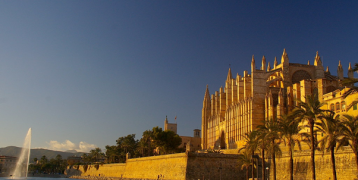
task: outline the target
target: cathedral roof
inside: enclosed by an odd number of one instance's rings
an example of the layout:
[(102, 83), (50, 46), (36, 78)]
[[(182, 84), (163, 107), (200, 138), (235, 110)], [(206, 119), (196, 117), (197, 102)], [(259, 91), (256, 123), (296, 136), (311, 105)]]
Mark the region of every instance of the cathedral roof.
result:
[(331, 75), (329, 72), (324, 72), (325, 78), (328, 80), (335, 80), (336, 81), (340, 79), (336, 76)]

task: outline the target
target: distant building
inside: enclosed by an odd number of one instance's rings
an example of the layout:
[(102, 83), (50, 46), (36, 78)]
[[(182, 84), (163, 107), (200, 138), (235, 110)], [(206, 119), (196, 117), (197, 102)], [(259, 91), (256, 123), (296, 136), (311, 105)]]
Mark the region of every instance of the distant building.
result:
[(164, 123), (164, 131), (169, 130), (170, 130), (176, 133), (177, 135), (177, 124), (175, 123), (168, 123), (168, 122), (167, 115)]
[[(201, 148), (201, 140), (200, 133), (201, 135), (201, 130), (197, 129), (194, 129), (194, 135), (193, 137), (187, 136), (180, 136), (182, 140), (182, 142), (179, 148), (183, 148), (187, 150), (192, 151), (200, 150)], [(167, 116), (164, 122), (164, 131), (169, 130), (170, 130), (176, 133), (177, 135), (177, 124), (175, 123), (168, 123), (168, 121)], [(188, 146), (189, 144), (189, 148)]]
[(10, 173), (16, 166), (17, 161), (18, 159), (17, 157), (7, 156), (0, 156), (0, 173)]
[(201, 140), (200, 133), (201, 133), (199, 129), (194, 129), (194, 137), (186, 136), (179, 136), (182, 138), (182, 142), (179, 148), (183, 148), (187, 151), (194, 151), (201, 150)]

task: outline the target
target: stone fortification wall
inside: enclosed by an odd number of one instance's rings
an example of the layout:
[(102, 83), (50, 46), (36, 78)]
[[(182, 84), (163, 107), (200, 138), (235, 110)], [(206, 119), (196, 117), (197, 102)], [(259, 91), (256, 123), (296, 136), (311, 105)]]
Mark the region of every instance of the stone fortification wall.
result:
[[(337, 178), (347, 180), (355, 180), (357, 177), (357, 168), (354, 154), (351, 150), (347, 148), (348, 149), (336, 151), (335, 154), (336, 166)], [(310, 159), (310, 150), (300, 152), (294, 152), (294, 179), (301, 180), (311, 179), (312, 175)], [(316, 175), (316, 180), (320, 179), (325, 180), (333, 179), (332, 170), (332, 166), (331, 162), (330, 153), (326, 152), (324, 155), (321, 151), (316, 151), (315, 157)], [(289, 179), (289, 157), (286, 152), (281, 158), (276, 158), (277, 170), (277, 179)], [(273, 177), (272, 166), (270, 169), (270, 179), (274, 178)]]
[[(246, 173), (240, 169), (237, 159), (238, 155), (230, 154), (204, 153), (181, 153), (176, 154), (129, 159), (127, 163), (113, 164), (108, 164), (100, 165), (98, 169), (93, 165), (88, 167), (86, 173), (81, 165), (77, 171), (77, 166), (73, 166), (66, 170), (67, 177), (86, 179), (108, 179), (137, 180), (137, 179), (146, 180), (162, 179), (171, 180), (209, 180), (220, 179), (224, 180), (239, 179), (244, 179)], [(355, 180), (357, 176), (357, 170), (355, 160), (355, 156), (348, 147), (347, 149), (336, 152), (336, 166), (338, 179), (351, 180)], [(311, 179), (310, 158), (310, 151), (294, 152), (294, 179), (301, 180)], [(317, 179), (328, 180), (333, 179), (331, 165), (330, 154), (316, 151), (316, 175)], [(281, 158), (276, 158), (277, 168), (277, 179), (289, 179), (289, 156), (285, 152)], [(273, 168), (270, 167), (270, 179), (273, 179)], [(269, 158), (266, 165), (270, 166), (271, 160)]]
[(125, 179), (144, 179), (148, 180), (161, 179), (166, 179), (181, 180), (185, 179), (186, 174), (187, 162), (187, 154), (183, 153), (178, 154), (164, 155), (158, 156), (146, 157), (140, 158), (128, 159), (126, 163), (111, 164), (107, 164), (99, 165), (99, 168), (97, 169), (92, 165), (88, 167), (87, 171), (84, 170), (84, 166), (82, 165), (77, 168), (76, 165), (69, 168), (65, 171), (67, 177), (78, 178), (93, 178), (98, 177), (112, 179), (122, 178)]
[(114, 164), (107, 164), (99, 165), (99, 166), (98, 170), (94, 165), (88, 165), (88, 167), (86, 171), (84, 170), (84, 166), (82, 165), (81, 164), (78, 168), (77, 165), (76, 165), (69, 167), (68, 168), (65, 172), (66, 176), (69, 177), (104, 177), (120, 177), (124, 174), (126, 165), (125, 163), (118, 163)]
[(212, 153), (180, 153), (176, 154), (166, 155), (138, 158), (128, 159), (126, 163), (116, 164), (108, 164), (100, 165), (97, 170), (93, 165), (89, 167), (85, 173), (84, 167), (80, 166), (77, 171), (77, 166), (73, 166), (66, 170), (67, 177), (76, 178), (99, 179), (97, 178), (108, 179), (120, 179), (120, 178), (133, 180), (137, 179), (146, 180), (162, 179), (171, 180), (187, 180), (210, 179), (220, 179), (220, 175), (222, 180), (241, 179), (244, 173), (240, 171), (237, 162), (237, 155), (232, 155)]
[(245, 175), (244, 171), (241, 171), (238, 162), (238, 155), (230, 154), (204, 153), (189, 153), (188, 158), (186, 180), (203, 180), (201, 179), (209, 180), (207, 179), (214, 180), (218, 179), (227, 180), (240, 179), (244, 179)]
[(159, 176), (162, 179), (182, 180), (185, 179), (187, 164), (187, 154), (183, 153), (179, 153), (177, 154), (166, 155), (147, 157), (141, 158), (127, 159), (126, 166), (124, 176), (125, 178), (140, 179), (158, 179)]

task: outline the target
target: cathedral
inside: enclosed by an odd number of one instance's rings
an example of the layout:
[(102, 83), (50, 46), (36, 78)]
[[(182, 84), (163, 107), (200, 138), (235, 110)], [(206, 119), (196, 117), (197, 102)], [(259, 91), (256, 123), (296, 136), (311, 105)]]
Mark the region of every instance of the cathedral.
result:
[[(304, 101), (306, 95), (317, 93), (318, 97), (321, 102), (329, 101), (337, 95), (347, 91), (347, 88), (343, 87), (341, 83), (344, 78), (342, 64), (338, 64), (337, 76), (331, 75), (328, 68), (325, 71), (320, 57), (317, 51), (313, 64), (307, 64), (289, 63), (289, 59), (285, 49), (284, 49), (279, 65), (275, 57), (273, 65), (267, 64), (264, 56), (262, 59), (260, 69), (256, 69), (256, 63), (253, 55), (251, 63), (251, 74), (244, 70), (243, 76), (237, 75), (233, 78), (230, 67), (225, 84), (225, 88), (222, 87), (211, 96), (207, 85), (203, 101), (202, 116), (202, 124), (201, 149), (235, 149), (242, 146), (244, 142), (244, 135), (252, 130), (264, 120), (270, 118), (275, 119), (281, 115), (290, 112), (294, 107), (298, 100)], [(339, 99), (333, 101), (339, 105), (332, 108), (340, 108), (342, 113), (345, 106), (345, 102)], [(348, 78), (353, 78), (354, 73), (349, 63), (348, 72)]]

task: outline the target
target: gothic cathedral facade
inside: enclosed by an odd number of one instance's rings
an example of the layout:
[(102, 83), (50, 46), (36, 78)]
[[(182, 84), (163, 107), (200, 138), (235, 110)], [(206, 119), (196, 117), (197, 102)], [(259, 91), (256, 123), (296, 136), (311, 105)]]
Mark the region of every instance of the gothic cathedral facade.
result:
[[(209, 90), (207, 85), (203, 101), (202, 116), (202, 135), (201, 143), (202, 149), (235, 149), (244, 145), (244, 134), (253, 130), (266, 119), (271, 118), (275, 119), (281, 115), (287, 113), (293, 109), (298, 99), (304, 101), (306, 95), (317, 93), (320, 101), (324, 101), (323, 95), (343, 88), (340, 82), (344, 79), (342, 66), (339, 61), (337, 76), (331, 75), (328, 68), (325, 71), (319, 54), (317, 53), (313, 64), (305, 64), (289, 63), (289, 59), (285, 49), (282, 55), (280, 65), (275, 58), (272, 68), (263, 56), (260, 70), (255, 68), (256, 63), (253, 55), (251, 65), (251, 75), (245, 70), (243, 76), (237, 74), (235, 79), (232, 75), (230, 67), (227, 77), (224, 88), (222, 87), (210, 96)], [(348, 74), (348, 78), (353, 78), (354, 73), (349, 63)]]

